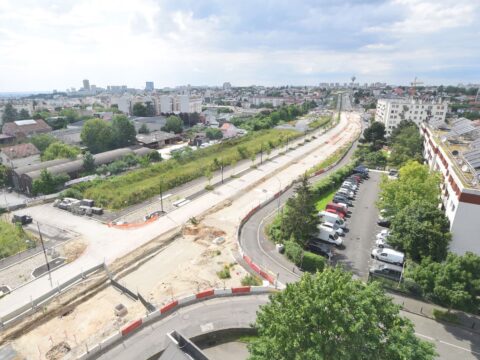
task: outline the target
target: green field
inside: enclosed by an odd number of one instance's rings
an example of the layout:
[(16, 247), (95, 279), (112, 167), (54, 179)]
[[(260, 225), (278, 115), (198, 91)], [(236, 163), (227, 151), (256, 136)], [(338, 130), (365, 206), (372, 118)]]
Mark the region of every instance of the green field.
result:
[(203, 149), (191, 152), (187, 158), (178, 160), (172, 159), (151, 165), (146, 168), (133, 171), (129, 173), (107, 179), (80, 185), (76, 188), (83, 192), (84, 197), (95, 200), (100, 206), (112, 209), (120, 209), (143, 201), (159, 194), (160, 182), (164, 191), (186, 183), (204, 175), (207, 170), (214, 171), (220, 168), (220, 162), (225, 165), (229, 165), (243, 159), (250, 159), (253, 154), (258, 154), (261, 149), (274, 148), (282, 145), (287, 141), (299, 137), (301, 133), (291, 130), (268, 129), (249, 133), (243, 137), (231, 140)]
[(17, 226), (13, 224), (7, 222), (3, 220), (0, 220), (0, 258), (4, 258), (15, 254), (19, 252), (27, 249), (27, 244), (25, 240), (29, 238), (28, 237), (23, 230), (21, 226)]

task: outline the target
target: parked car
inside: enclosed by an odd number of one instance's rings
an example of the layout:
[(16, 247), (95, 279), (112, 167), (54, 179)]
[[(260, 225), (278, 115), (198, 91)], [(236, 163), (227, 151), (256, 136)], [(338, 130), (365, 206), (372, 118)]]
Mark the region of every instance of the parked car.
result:
[(389, 219), (381, 217), (380, 216), (377, 222), (377, 223), (379, 226), (389, 228), (391, 224), (391, 221)]
[(325, 212), (326, 212), (337, 215), (343, 220), (345, 218), (345, 214), (343, 212), (339, 212), (331, 208), (330, 209), (326, 209)]
[(387, 278), (396, 281), (400, 281), (400, 279), (402, 275), (403, 268), (399, 266), (388, 264), (383, 263), (379, 263), (369, 268), (369, 276), (377, 277), (375, 276)]
[(341, 186), (341, 188), (346, 188), (352, 191), (356, 192), (358, 188), (358, 186), (352, 182), (348, 181), (344, 181)]
[(362, 181), (364, 179), (359, 175), (355, 174), (351, 175), (345, 180), (352, 180), (356, 182), (358, 186)]
[(342, 203), (348, 206), (351, 206), (352, 204), (351, 200), (349, 199), (345, 196), (341, 194), (336, 194), (332, 200), (332, 202), (337, 203)]
[(324, 222), (319, 225), (320, 228), (324, 228), (326, 229), (335, 231), (339, 236), (342, 236), (344, 233), (343, 229), (336, 224), (337, 223), (328, 222)]
[(368, 179), (369, 175), (369, 170), (365, 166), (361, 165), (353, 169), (353, 173), (356, 174), (360, 175), (363, 179)]
[(12, 223), (19, 223), (22, 225), (26, 225), (32, 223), (33, 220), (32, 217), (31, 217), (27, 215), (13, 215), (12, 219)]
[(371, 257), (376, 259), (382, 261), (390, 263), (397, 265), (403, 265), (405, 258), (405, 257), (404, 253), (392, 249), (384, 248), (376, 248), (372, 250)]
[(388, 174), (388, 178), (391, 179), (397, 179), (398, 177), (398, 170), (394, 169), (390, 169)]
[(337, 224), (338, 226), (342, 228), (346, 228), (346, 224), (342, 217), (338, 214), (326, 211), (321, 211), (318, 215), (321, 221), (325, 222), (329, 222)]
[(337, 192), (337, 194), (340, 194), (345, 196), (350, 199), (354, 199), (355, 195), (355, 193), (351, 190), (350, 189), (341, 187)]
[(387, 241), (385, 238), (377, 238), (375, 242), (376, 246), (379, 248), (392, 248), (392, 247)]
[(329, 209), (335, 210), (334, 211), (343, 213), (343, 214), (345, 218), (348, 213), (348, 206), (344, 205), (337, 204), (337, 203), (332, 202), (328, 204), (327, 204), (326, 208), (327, 212)]
[(338, 235), (335, 231), (320, 228), (317, 237), (318, 240), (331, 244), (332, 244), (338, 247), (342, 245), (343, 241)]
[(327, 244), (313, 240), (308, 243), (307, 248), (311, 251), (328, 259), (331, 259), (333, 256), (331, 245)]
[(376, 236), (377, 239), (387, 239), (390, 234), (390, 230), (388, 229), (382, 229)]

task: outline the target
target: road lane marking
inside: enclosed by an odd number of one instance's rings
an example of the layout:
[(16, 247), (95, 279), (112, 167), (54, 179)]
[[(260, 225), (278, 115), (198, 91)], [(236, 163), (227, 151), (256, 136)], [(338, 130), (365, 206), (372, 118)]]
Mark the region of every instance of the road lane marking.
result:
[(448, 346), (454, 347), (476, 355), (480, 355), (480, 352), (473, 351), (473, 350), (462, 347), (451, 343), (446, 342), (442, 340), (436, 339), (429, 336), (418, 333), (415, 333), (417, 336), (425, 338), (433, 342), (438, 342)]

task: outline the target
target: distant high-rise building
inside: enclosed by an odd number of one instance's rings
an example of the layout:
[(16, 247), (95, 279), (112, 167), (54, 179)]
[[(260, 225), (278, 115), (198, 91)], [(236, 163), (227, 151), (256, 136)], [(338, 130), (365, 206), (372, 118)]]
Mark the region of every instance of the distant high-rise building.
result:
[(223, 90), (226, 91), (230, 91), (232, 86), (231, 87), (231, 83), (229, 82), (224, 82), (223, 85)]
[(90, 89), (90, 84), (88, 79), (84, 79), (86, 80), (83, 80), (83, 86), (84, 90), (85, 90), (89, 91)]
[(145, 90), (148, 91), (153, 91), (154, 89), (154, 82), (148, 81), (146, 83)]

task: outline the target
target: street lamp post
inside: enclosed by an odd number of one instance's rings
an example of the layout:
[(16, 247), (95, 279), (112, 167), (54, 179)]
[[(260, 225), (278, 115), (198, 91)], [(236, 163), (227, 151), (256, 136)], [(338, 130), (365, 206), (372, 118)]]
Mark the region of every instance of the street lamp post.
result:
[(160, 196), (161, 206), (161, 210), (162, 214), (164, 212), (163, 203), (163, 179), (160, 179)]
[(42, 247), (45, 259), (45, 261), (47, 269), (49, 275), (49, 279), (51, 286), (52, 288), (53, 286), (51, 274), (50, 266), (48, 260), (46, 252), (42, 235), (39, 225), (38, 221), (37, 224), (37, 226)]

